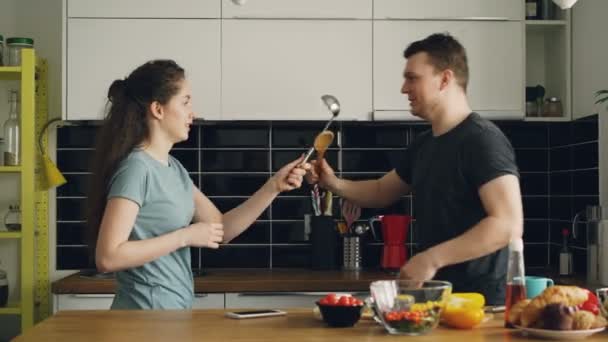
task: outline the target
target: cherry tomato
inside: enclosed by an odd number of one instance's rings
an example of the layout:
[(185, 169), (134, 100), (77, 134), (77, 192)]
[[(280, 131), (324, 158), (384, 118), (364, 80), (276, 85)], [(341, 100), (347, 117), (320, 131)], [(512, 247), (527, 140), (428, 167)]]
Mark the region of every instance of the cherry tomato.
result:
[(331, 293), (325, 296), (327, 297), (323, 298), (326, 299), (327, 303), (327, 305), (337, 305), (339, 299), (335, 293)]
[(342, 306), (350, 306), (350, 297), (348, 296), (341, 296), (338, 301), (337, 305)]

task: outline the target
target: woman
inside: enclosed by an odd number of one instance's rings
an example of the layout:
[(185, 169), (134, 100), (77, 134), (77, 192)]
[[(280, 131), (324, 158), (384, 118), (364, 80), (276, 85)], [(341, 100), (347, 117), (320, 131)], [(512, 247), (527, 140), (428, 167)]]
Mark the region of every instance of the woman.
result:
[(98, 136), (91, 180), (88, 213), (88, 224), (96, 243), (95, 257), (97, 268), (103, 272), (117, 272), (118, 288), (111, 309), (182, 309), (191, 307), (193, 300), (193, 278), (191, 270), (190, 247), (218, 248), (221, 242), (228, 242), (247, 229), (280, 192), (298, 188), (310, 164), (300, 165), (302, 158), (287, 164), (273, 176), (249, 199), (223, 215), (192, 182), (183, 166), (168, 153), (175, 143), (186, 140), (194, 117), (191, 90), (183, 69), (171, 60), (155, 60), (140, 66), (125, 79), (114, 81), (108, 91), (109, 111)]

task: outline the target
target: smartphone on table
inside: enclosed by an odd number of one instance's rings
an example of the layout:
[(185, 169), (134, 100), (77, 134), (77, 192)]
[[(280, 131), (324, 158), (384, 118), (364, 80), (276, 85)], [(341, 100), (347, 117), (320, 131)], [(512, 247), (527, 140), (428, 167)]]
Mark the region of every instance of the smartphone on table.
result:
[(236, 319), (242, 319), (257, 318), (266, 317), (281, 316), (286, 315), (286, 312), (284, 311), (273, 309), (264, 309), (262, 310), (253, 310), (241, 311), (227, 312), (224, 314), (228, 317)]

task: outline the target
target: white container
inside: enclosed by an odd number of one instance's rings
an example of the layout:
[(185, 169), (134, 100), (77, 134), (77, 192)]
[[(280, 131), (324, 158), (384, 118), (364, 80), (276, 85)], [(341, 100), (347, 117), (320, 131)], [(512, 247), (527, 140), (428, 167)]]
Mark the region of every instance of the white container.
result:
[(7, 38), (6, 42), (7, 50), (7, 66), (21, 66), (21, 50), (25, 48), (33, 48), (34, 44), (34, 40), (30, 38), (20, 37), (10, 37), (12, 38)]

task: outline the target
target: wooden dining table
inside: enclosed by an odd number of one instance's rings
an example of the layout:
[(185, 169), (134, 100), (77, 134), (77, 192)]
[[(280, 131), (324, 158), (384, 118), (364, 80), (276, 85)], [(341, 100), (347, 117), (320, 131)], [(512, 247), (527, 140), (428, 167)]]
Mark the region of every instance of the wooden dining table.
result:
[[(238, 320), (225, 317), (226, 310), (220, 309), (209, 310), (159, 311), (117, 311), (111, 310), (79, 311), (62, 311), (41, 322), (18, 337), (13, 341), (118, 341), (141, 342), (168, 341), (172, 342), (185, 341), (294, 341), (336, 342), (345, 341), (393, 341), (406, 339), (412, 341), (457, 342), (527, 341), (533, 338), (515, 330), (503, 328), (503, 314), (498, 314), (475, 328), (467, 330), (452, 329), (441, 326), (425, 335), (396, 337), (387, 333), (383, 327), (370, 318), (362, 318), (354, 327), (344, 328), (331, 328), (313, 314), (313, 309), (295, 308), (286, 310), (288, 315), (283, 316)], [(588, 337), (585, 341), (608, 341), (608, 334), (604, 331)]]

